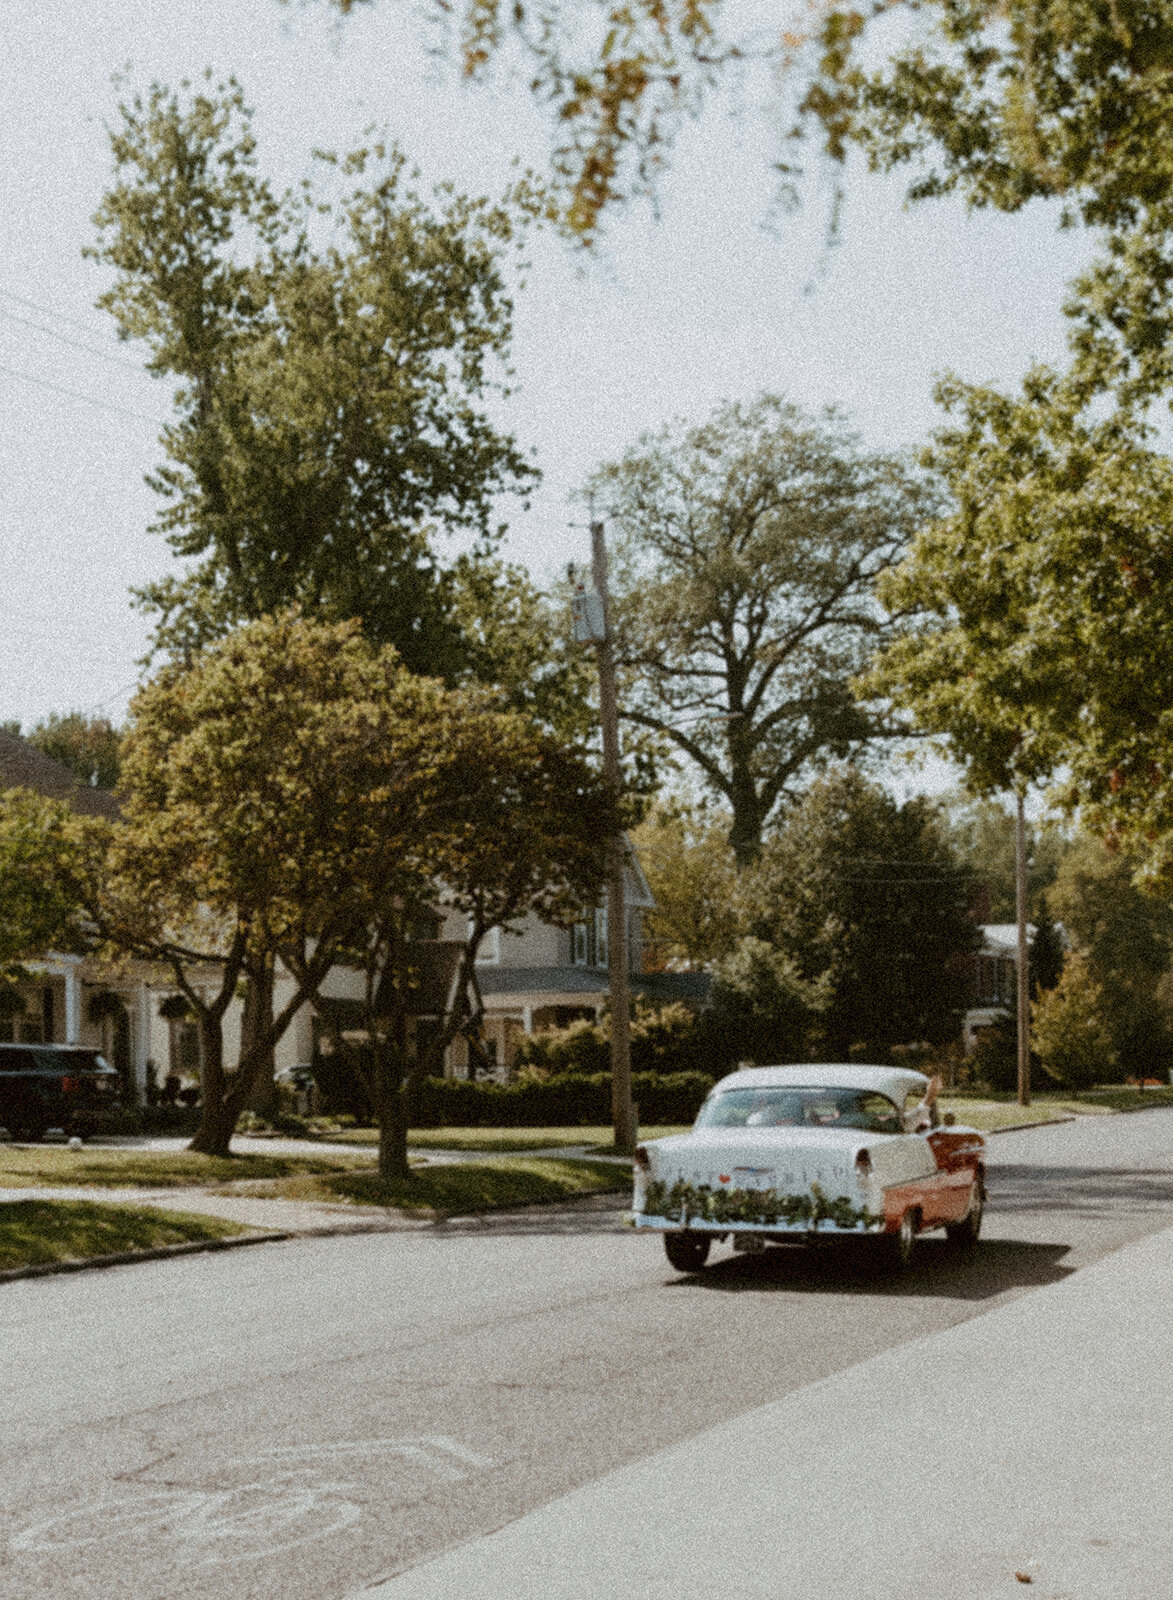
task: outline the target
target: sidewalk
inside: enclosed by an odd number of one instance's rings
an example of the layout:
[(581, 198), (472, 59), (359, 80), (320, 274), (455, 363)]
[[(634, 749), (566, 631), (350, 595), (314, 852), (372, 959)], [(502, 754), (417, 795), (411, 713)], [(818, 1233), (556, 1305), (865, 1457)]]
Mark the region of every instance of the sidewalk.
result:
[(485, 1537), (361, 1592), (370, 1600), (595, 1600), (615, 1594), (654, 1600), (999, 1600), (1030, 1593), (1044, 1600), (1167, 1600), (1173, 1592), (1173, 1528), (1166, 1513), (1173, 1474), (1173, 1389), (1165, 1369), (1173, 1288), (1173, 1229), (1145, 1239), (1058, 1283), (938, 1334), (908, 1343), (596, 1481)]

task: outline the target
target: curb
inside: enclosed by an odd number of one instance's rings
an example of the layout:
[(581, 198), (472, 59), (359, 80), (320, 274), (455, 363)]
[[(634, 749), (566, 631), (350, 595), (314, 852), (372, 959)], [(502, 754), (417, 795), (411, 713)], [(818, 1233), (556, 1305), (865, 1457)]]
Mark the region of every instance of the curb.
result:
[(1073, 1113), (1049, 1118), (1044, 1120), (1004, 1126), (986, 1130), (984, 1136), (988, 1138), (996, 1135), (1018, 1131), (1028, 1131), (1032, 1129), (1041, 1128), (1082, 1120), (1079, 1116)]
[(192, 1241), (134, 1251), (127, 1251), (86, 1258), (72, 1259), (0, 1270), (0, 1283), (63, 1273), (112, 1267), (139, 1262), (167, 1259), (171, 1257), (229, 1249), (291, 1239), (296, 1235), (286, 1231), (264, 1231), (238, 1236)]

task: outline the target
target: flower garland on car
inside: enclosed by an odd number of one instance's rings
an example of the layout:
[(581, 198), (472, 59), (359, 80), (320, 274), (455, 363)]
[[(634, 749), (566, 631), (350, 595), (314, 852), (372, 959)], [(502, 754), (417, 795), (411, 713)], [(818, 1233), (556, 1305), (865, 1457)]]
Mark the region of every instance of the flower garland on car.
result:
[(882, 1219), (865, 1206), (856, 1206), (847, 1195), (830, 1200), (817, 1183), (812, 1184), (810, 1194), (780, 1194), (773, 1190), (715, 1189), (708, 1185), (694, 1185), (678, 1180), (669, 1186), (658, 1179), (647, 1184), (644, 1213), (688, 1226), (691, 1221), (758, 1224), (763, 1226), (806, 1224), (815, 1229), (824, 1219), (843, 1229), (869, 1228)]

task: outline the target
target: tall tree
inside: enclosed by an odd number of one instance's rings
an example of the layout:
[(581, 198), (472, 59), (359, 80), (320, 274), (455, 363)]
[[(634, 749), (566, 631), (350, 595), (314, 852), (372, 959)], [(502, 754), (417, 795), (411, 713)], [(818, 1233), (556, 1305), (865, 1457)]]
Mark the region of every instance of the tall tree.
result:
[(796, 794), (822, 764), (860, 750), (872, 738), (896, 731), (889, 719), (857, 701), (849, 681), (893, 624), (872, 593), (876, 578), (901, 557), (916, 527), (937, 505), (931, 486), (897, 458), (867, 453), (833, 412), (814, 419), (778, 397), (764, 396), (750, 405), (726, 404), (700, 427), (676, 426), (646, 437), (620, 461), (598, 471), (588, 488), (618, 527), (614, 580), (617, 656), (626, 680), (621, 711), (630, 722), (663, 738), (731, 808), (730, 842), (741, 867), (756, 858), (764, 828), (781, 800)]
[[(989, 893), (989, 922), (1013, 923), (1016, 912), (1015, 870), (1016, 824), (1014, 813), (998, 800), (957, 794), (948, 796), (942, 804), (941, 823), (959, 860), (967, 866), (980, 890), (983, 886)], [(1053, 818), (1027, 823), (1028, 915), (1035, 921), (1046, 920), (1046, 889), (1053, 883), (1071, 843), (1070, 830)]]
[(956, 857), (929, 801), (919, 797), (901, 803), (850, 768), (816, 781), (802, 800), (781, 819), (745, 892), (751, 905), (750, 932), (790, 958), (803, 980), (824, 982), (828, 998), (820, 1022), (824, 1059), (845, 1059), (852, 1044), (880, 1052), (893, 1044), (943, 1043), (957, 1036), (968, 992), (968, 957), (981, 941), (971, 913), (974, 879)]
[(919, 614), (917, 625), (886, 645), (865, 682), (865, 692), (889, 694), (928, 731), (947, 735), (980, 793), (1037, 779), (1063, 769), (1065, 796), (1130, 847), (1154, 881), (1173, 881), (1173, 756), (1167, 724), (1173, 685), (1167, 646), (1173, 551), (1168, 532), (1168, 507), (1173, 491), (1173, 462), (1150, 446), (1144, 423), (1120, 410), (1095, 414), (1073, 380), (1040, 370), (1031, 375), (1019, 400), (950, 380), (940, 393), (959, 420), (939, 433), (930, 457), (951, 492), (951, 510), (922, 530), (905, 561), (881, 580), (880, 591), (889, 606)]
[(73, 711), (62, 714), (54, 712), (39, 721), (24, 735), (26, 742), (76, 773), (82, 780), (106, 789), (114, 789), (120, 776), (120, 731), (105, 717), (89, 717), (83, 712)]
[[(521, 188), (498, 206), (444, 191), (427, 200), (413, 189), (403, 155), (377, 144), (318, 166), (330, 180), (278, 192), (262, 174), (241, 88), (231, 82), (174, 92), (157, 84), (123, 102), (111, 139), (116, 176), (95, 216), (99, 237), (90, 254), (115, 271), (114, 285), (100, 298), (124, 337), (145, 341), (150, 372), (176, 382), (176, 419), (163, 432), (165, 462), (149, 480), (165, 504), (156, 524), (189, 570), (142, 590), (141, 602), (158, 617), (157, 643), (181, 654), (239, 622), (295, 602), (325, 618), (361, 617), (370, 640), (394, 645), (409, 668), (455, 677), (468, 663), (456, 611), (458, 593), (496, 538), (493, 504), (502, 491), (525, 491), (537, 476), (516, 445), (489, 420), (485, 403), (504, 383), (512, 313), (503, 261), (526, 197)], [(436, 527), (473, 537), (474, 549), (444, 561), (432, 542)]]
[(1173, 1031), (1162, 993), (1173, 953), (1173, 912), (1166, 899), (1144, 894), (1134, 883), (1137, 862), (1121, 852), (1106, 849), (1101, 838), (1082, 835), (1064, 860), (1046, 899), (1084, 970), (1099, 990), (1099, 1013), (1110, 1034), (1114, 1055), (1123, 1073), (1165, 1076), (1173, 1049)]
[(658, 965), (702, 969), (729, 955), (743, 932), (737, 889), (737, 865), (728, 841), (728, 820), (723, 814), (715, 816), (703, 809), (667, 804), (654, 811), (633, 833), (633, 840), (656, 905), (643, 916), (645, 971), (650, 955)]

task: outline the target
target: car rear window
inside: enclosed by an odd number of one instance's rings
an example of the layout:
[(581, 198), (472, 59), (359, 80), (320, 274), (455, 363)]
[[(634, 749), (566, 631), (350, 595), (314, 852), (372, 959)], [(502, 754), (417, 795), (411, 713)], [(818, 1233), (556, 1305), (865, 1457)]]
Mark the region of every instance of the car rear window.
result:
[(714, 1094), (702, 1107), (696, 1127), (718, 1127), (835, 1126), (875, 1132), (899, 1133), (904, 1129), (896, 1105), (882, 1094), (845, 1088), (800, 1087), (732, 1089)]

